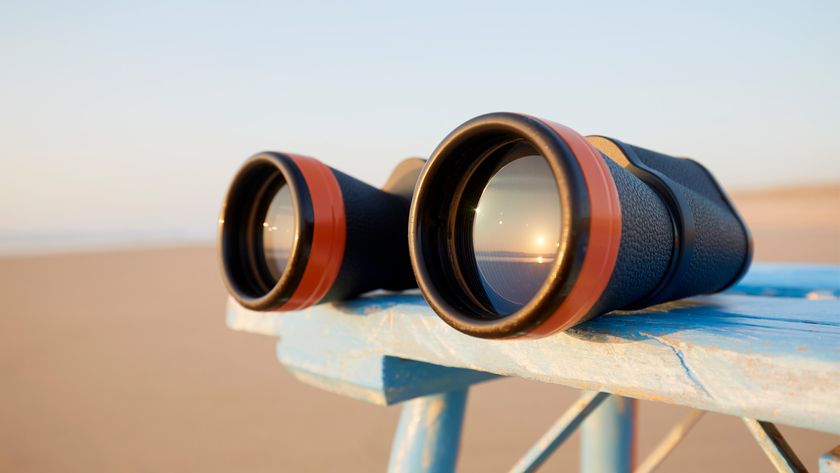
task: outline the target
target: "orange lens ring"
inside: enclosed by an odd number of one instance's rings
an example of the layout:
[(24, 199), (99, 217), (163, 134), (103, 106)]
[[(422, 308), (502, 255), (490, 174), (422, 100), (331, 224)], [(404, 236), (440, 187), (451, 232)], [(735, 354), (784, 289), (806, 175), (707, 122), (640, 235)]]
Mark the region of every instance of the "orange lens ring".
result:
[(589, 239), (580, 272), (570, 292), (557, 309), (541, 324), (521, 337), (525, 338), (539, 338), (568, 328), (581, 321), (598, 301), (611, 277), (617, 259), (621, 235), (621, 212), (617, 189), (607, 166), (597, 149), (582, 136), (568, 127), (547, 120), (537, 119), (554, 130), (570, 148), (578, 163), (583, 175), (590, 201), (590, 222)]
[(337, 179), (328, 166), (313, 158), (290, 154), (288, 155), (297, 166), (306, 181), (312, 203), (314, 220), (309, 258), (298, 286), (288, 300), (278, 310), (286, 311), (306, 308), (319, 302), (327, 293), (337, 278), (344, 255), (346, 239), (346, 219), (343, 199)]

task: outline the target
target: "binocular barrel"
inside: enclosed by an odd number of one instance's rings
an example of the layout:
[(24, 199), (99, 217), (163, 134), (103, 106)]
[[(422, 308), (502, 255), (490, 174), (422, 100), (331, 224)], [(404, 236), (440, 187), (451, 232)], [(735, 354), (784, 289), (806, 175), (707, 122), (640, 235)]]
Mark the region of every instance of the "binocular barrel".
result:
[(692, 295), (719, 291), (737, 282), (751, 262), (751, 240), (746, 226), (709, 172), (696, 162), (671, 157), (602, 137), (584, 137), (562, 125), (524, 115), (497, 113), (472, 119), (451, 133), (436, 149), (420, 176), (412, 203), (409, 234), (411, 258), (418, 284), (434, 311), (451, 326), (470, 335), (487, 338), (541, 337), (562, 330), (615, 309), (633, 309)]
[(243, 306), (255, 310), (297, 310), (319, 303), (347, 298), (376, 289), (402, 290), (417, 286), (411, 271), (407, 248), (407, 213), (413, 185), (423, 161), (418, 159), (405, 160), (393, 173), (385, 190), (380, 190), (332, 168), (313, 158), (291, 154), (264, 152), (251, 157), (240, 169), (230, 185), (219, 221), (219, 253), (224, 281), (231, 295)]
[(463, 333), (484, 338), (542, 337), (566, 329), (598, 315), (620, 309), (631, 310), (694, 295), (720, 291), (740, 280), (753, 258), (749, 230), (720, 186), (705, 168), (692, 160), (672, 157), (601, 136), (584, 137), (563, 125), (521, 114), (493, 113), (469, 120), (447, 136), (426, 163), (419, 159), (404, 160), (381, 191), (309, 157), (265, 151), (250, 158), (237, 173), (228, 191), (219, 222), (219, 255), (227, 289), (241, 305), (254, 310), (294, 310), (379, 289), (398, 291), (419, 286), (430, 306), (445, 322)]

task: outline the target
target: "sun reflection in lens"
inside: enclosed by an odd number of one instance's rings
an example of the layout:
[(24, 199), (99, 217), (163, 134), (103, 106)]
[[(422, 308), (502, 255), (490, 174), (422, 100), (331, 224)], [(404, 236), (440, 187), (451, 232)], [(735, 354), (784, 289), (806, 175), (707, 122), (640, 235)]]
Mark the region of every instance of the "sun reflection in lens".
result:
[(514, 149), (509, 153), (521, 156), (502, 167), (487, 182), (480, 196), (473, 222), (472, 239), (475, 261), (481, 283), (492, 307), (498, 314), (509, 314), (528, 303), (543, 284), (557, 259), (561, 237), (561, 209), (559, 192), (547, 161), (532, 148)]

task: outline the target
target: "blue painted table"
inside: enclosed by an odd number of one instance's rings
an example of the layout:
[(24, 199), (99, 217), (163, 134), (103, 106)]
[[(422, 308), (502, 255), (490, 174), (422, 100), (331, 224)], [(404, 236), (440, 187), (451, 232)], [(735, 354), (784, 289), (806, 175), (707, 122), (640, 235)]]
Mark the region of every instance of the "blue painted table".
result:
[[(630, 471), (633, 460), (633, 399), (648, 399), (741, 416), (779, 471), (801, 471), (801, 465), (772, 425), (778, 423), (840, 434), (840, 266), (756, 264), (736, 287), (723, 294), (695, 297), (634, 312), (617, 312), (595, 319), (566, 332), (537, 340), (486, 340), (469, 337), (450, 328), (433, 313), (419, 293), (375, 294), (340, 304), (324, 305), (296, 313), (252, 313), (229, 300), (226, 323), (233, 329), (280, 337), (277, 359), (303, 381), (334, 392), (383, 405), (406, 402), (392, 452), (391, 471), (451, 471), (455, 466), (467, 387), (498, 376), (515, 376), (584, 389), (584, 395), (521, 460), (513, 471), (535, 470), (576, 427), (583, 425), (582, 462), (583, 471)], [(679, 424), (637, 471), (651, 471), (696, 420), (697, 415)], [(820, 464), (834, 472), (835, 458), (829, 452)]]

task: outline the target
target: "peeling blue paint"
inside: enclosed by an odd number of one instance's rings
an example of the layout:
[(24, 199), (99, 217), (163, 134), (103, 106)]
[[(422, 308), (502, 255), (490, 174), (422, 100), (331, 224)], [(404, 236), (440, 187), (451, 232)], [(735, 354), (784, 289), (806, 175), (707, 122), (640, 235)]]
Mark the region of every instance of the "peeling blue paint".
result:
[[(405, 294), (374, 294), (341, 304), (323, 305), (298, 313), (265, 314), (248, 311), (230, 302), (227, 322), (232, 328), (282, 337), (278, 347), (278, 359), (301, 377), (322, 387), (377, 403), (394, 403), (448, 389), (456, 389), (500, 375), (513, 376), (653, 400), (840, 434), (840, 397), (840, 299), (818, 298), (840, 293), (840, 266), (755, 265), (743, 281), (726, 294), (690, 298), (634, 312), (617, 312), (590, 321), (574, 329), (537, 340), (483, 340), (462, 335), (441, 321), (416, 292)], [(751, 294), (784, 294), (784, 297)]]
[(672, 344), (666, 342), (658, 337), (652, 337), (650, 338), (669, 348), (677, 358), (687, 377), (695, 384), (695, 386), (707, 396), (711, 398), (712, 396), (688, 365), (681, 351)]

